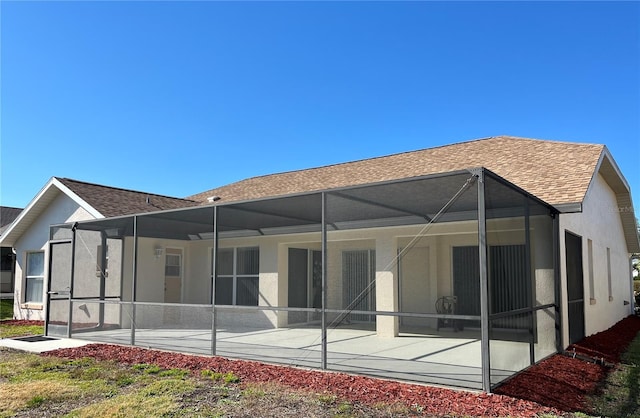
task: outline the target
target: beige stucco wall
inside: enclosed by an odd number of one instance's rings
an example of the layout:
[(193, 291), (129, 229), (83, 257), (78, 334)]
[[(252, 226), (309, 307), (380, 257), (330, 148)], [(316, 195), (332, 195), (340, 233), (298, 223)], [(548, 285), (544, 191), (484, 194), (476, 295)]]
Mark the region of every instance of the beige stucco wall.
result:
[[(329, 309), (344, 309), (342, 274), (342, 252), (349, 250), (376, 250), (376, 310), (402, 311), (420, 313), (435, 313), (435, 303), (438, 297), (453, 294), (453, 279), (452, 256), (453, 247), (477, 245), (477, 224), (472, 220), (458, 223), (436, 224), (424, 230), (422, 226), (333, 231), (329, 231), (327, 245), (328, 305)], [(155, 258), (154, 248), (174, 247), (183, 249), (184, 258), (183, 303), (196, 304), (208, 304), (210, 299), (212, 241), (177, 241), (139, 238), (137, 301), (163, 303), (164, 259)], [(219, 242), (220, 248), (258, 246), (260, 250), (259, 305), (269, 307), (288, 306), (288, 248), (321, 249), (319, 232), (276, 236), (224, 239)], [(226, 312), (222, 308), (218, 314), (222, 324), (280, 327), (287, 325), (287, 312), (255, 311), (239, 314)], [(518, 244), (525, 243), (522, 220), (499, 220), (488, 222), (490, 244)], [(553, 302), (553, 275), (549, 273), (549, 261), (539, 257), (533, 260), (540, 304)], [(125, 240), (123, 268), (123, 300), (130, 300), (132, 269), (132, 240)], [(377, 321), (379, 335), (395, 336), (399, 331), (397, 318), (380, 316)], [(532, 251), (536, 246), (549, 248), (550, 232), (541, 235), (534, 217), (531, 224)], [(407, 319), (402, 320), (405, 325), (435, 325), (435, 320)], [(406, 248), (410, 249), (398, 259), (398, 252)], [(139, 326), (145, 317), (138, 315)], [(330, 315), (330, 322), (337, 315)]]
[[(629, 267), (629, 259), (615, 195), (602, 176), (598, 175), (593, 180), (583, 204), (582, 213), (560, 215), (560, 248), (564, 249), (565, 230), (582, 237), (582, 247), (584, 282), (585, 316), (585, 332), (587, 336), (606, 329), (631, 313), (631, 304), (625, 306), (625, 302), (631, 302), (631, 279)], [(567, 301), (566, 254), (563, 249), (560, 253), (560, 262), (562, 301)], [(590, 300), (588, 240), (592, 240), (594, 284), (594, 300)], [(567, 347), (569, 339), (568, 314), (566, 303), (561, 308), (563, 323), (563, 346)], [(608, 287), (607, 248), (610, 249), (611, 264), (612, 294), (610, 299)]]
[(15, 284), (14, 297), (14, 317), (20, 319), (45, 320), (45, 297), (47, 290), (47, 277), (44, 278), (43, 291), (43, 304), (24, 304), (26, 264), (26, 253), (33, 251), (44, 251), (45, 273), (49, 262), (49, 252), (48, 245), (50, 229), (50, 225), (78, 221), (94, 219), (94, 217), (67, 196), (60, 193), (45, 210), (36, 219), (27, 231), (15, 241), (16, 259)]

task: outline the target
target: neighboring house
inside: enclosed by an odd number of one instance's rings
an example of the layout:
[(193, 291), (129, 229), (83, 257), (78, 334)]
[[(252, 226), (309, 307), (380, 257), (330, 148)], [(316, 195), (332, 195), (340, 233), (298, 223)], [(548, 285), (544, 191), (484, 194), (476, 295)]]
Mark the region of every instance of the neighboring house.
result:
[[(49, 334), (201, 352), (297, 364), (489, 390), (505, 378), (591, 334), (605, 329), (632, 312), (631, 254), (640, 250), (629, 186), (606, 146), (500, 136), (341, 164), (251, 178), (182, 199), (171, 199), (55, 178), (37, 195), (0, 241), (14, 247), (18, 256), (16, 316), (46, 315)], [(51, 267), (30, 274), (27, 261), (35, 256), (40, 267), (52, 260)], [(46, 291), (47, 313), (40, 311)]]
[[(15, 259), (13, 251), (11, 247), (0, 247), (0, 294), (12, 294), (14, 286), (14, 277)], [(0, 206), (0, 238), (11, 223), (15, 220), (22, 210), (19, 208)]]
[(101, 218), (184, 207), (195, 204), (186, 200), (92, 184), (64, 178), (53, 177), (5, 230), (0, 237), (0, 245), (4, 248), (12, 248), (15, 253), (15, 283), (12, 291), (14, 295), (14, 316), (19, 319), (28, 319), (45, 320), (44, 308), (46, 300), (47, 284), (46, 274), (49, 263), (49, 226), (55, 224)]

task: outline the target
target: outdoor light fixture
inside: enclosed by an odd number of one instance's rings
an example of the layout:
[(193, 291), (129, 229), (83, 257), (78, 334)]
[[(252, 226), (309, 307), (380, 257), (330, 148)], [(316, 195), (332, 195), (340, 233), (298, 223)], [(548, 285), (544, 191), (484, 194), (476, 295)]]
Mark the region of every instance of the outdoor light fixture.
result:
[(158, 259), (163, 256), (163, 251), (164, 251), (162, 247), (156, 246), (154, 249), (155, 258)]

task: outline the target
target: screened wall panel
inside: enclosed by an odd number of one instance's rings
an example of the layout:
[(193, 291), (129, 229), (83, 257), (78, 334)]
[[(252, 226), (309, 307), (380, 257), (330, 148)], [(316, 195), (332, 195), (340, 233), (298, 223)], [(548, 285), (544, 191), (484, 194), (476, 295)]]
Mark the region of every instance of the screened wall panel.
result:
[[(555, 272), (550, 208), (483, 169), (474, 170), (358, 186), (284, 197), (236, 202), (218, 201), (206, 206), (79, 223), (77, 242), (77, 296), (72, 297), (73, 321), (92, 326), (72, 326), (74, 335), (92, 336), (99, 340), (313, 367), (486, 390), (486, 378), (494, 385), (547, 353), (555, 344), (555, 335), (547, 328), (555, 319)], [(488, 368), (482, 366), (491, 351)], [(489, 283), (480, 282), (485, 272)], [(487, 205), (479, 208), (482, 197)]]

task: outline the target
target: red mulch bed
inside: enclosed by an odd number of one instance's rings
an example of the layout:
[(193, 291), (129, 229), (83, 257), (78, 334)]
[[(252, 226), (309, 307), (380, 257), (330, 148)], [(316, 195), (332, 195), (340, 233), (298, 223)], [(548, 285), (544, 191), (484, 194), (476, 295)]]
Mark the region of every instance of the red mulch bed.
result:
[(379, 402), (395, 403), (399, 402), (409, 406), (421, 406), (425, 415), (450, 416), (505, 416), (534, 417), (540, 414), (561, 414), (561, 411), (529, 401), (501, 395), (479, 394), (462, 391), (411, 384), (340, 373), (326, 372), (273, 365), (241, 360), (232, 360), (220, 357), (208, 357), (105, 344), (92, 344), (82, 347), (56, 350), (44, 353), (46, 355), (70, 358), (91, 357), (102, 360), (115, 360), (128, 364), (155, 364), (165, 369), (176, 368), (187, 369), (196, 372), (206, 369), (221, 372), (232, 372), (244, 382), (277, 382), (292, 388), (312, 391), (318, 393), (332, 393), (343, 399), (372, 405)]
[(36, 326), (44, 326), (44, 321), (32, 320), (1, 320), (0, 324), (5, 325), (9, 325)]
[(621, 355), (640, 330), (640, 318), (630, 316), (607, 330), (589, 337), (569, 348), (584, 357), (594, 357), (592, 361), (557, 354), (515, 376), (497, 389), (495, 394), (479, 394), (352, 375), (265, 364), (249, 361), (192, 355), (105, 344), (92, 344), (82, 347), (51, 351), (43, 354), (69, 358), (91, 357), (103, 360), (115, 360), (128, 364), (148, 363), (157, 365), (163, 368), (182, 368), (197, 372), (206, 369), (222, 372), (232, 372), (244, 382), (277, 382), (295, 389), (302, 389), (320, 393), (332, 393), (344, 399), (369, 404), (380, 402), (400, 402), (410, 406), (421, 406), (425, 415), (450, 416), (462, 415), (471, 416), (505, 416), (534, 417), (541, 414), (552, 414), (561, 415), (565, 412), (590, 412), (588, 397), (595, 394), (609, 371), (605, 365), (597, 364), (595, 360), (604, 358), (607, 362), (618, 363)]
[(609, 370), (606, 366), (602, 365), (602, 360), (608, 363), (620, 363), (620, 357), (626, 350), (628, 346), (640, 331), (640, 318), (635, 316), (629, 316), (616, 324), (609, 329), (590, 336), (577, 343), (570, 346), (567, 350), (571, 354), (575, 350), (576, 354), (584, 359), (574, 358), (565, 355), (557, 354), (529, 368), (508, 381), (497, 389), (496, 393), (533, 401), (565, 411), (592, 413), (588, 398), (597, 393)]
[(575, 350), (576, 353), (591, 357), (598, 359), (604, 359), (605, 362), (614, 363), (619, 363), (621, 355), (625, 352), (630, 343), (640, 331), (640, 317), (636, 316), (629, 316), (616, 324), (609, 329), (590, 336), (568, 347), (567, 351), (571, 351)]

